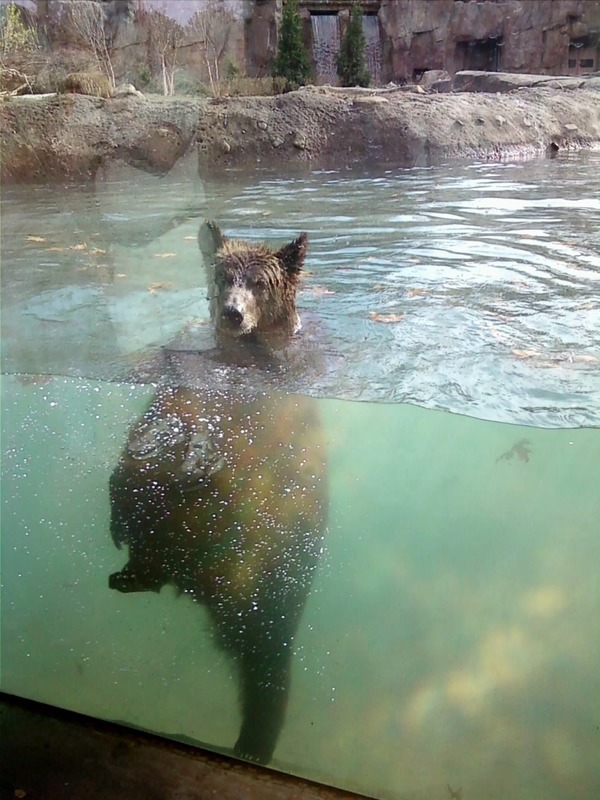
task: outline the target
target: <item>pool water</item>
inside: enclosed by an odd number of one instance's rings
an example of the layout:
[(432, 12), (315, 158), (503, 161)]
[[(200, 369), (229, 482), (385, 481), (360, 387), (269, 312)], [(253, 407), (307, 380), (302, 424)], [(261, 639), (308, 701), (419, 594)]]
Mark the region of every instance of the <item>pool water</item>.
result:
[(3, 192), (3, 371), (60, 374), (106, 379), (122, 372), (140, 350), (167, 343), (184, 325), (206, 321), (208, 313), (197, 235), (200, 222), (214, 217), (229, 236), (281, 244), (307, 230), (310, 250), (299, 304), (322, 321), (328, 348), (343, 360), (343, 368), (294, 388), (313, 395), (377, 402), (408, 402), (488, 419), (547, 427), (591, 426), (600, 423), (600, 152), (590, 152), (571, 157), (514, 164), (457, 165), (423, 169), (374, 171), (372, 175), (323, 171), (287, 177), (229, 175), (218, 185), (193, 180), (186, 174), (163, 178), (133, 174), (89, 188), (17, 187)]
[(2, 690), (224, 750), (232, 747), (239, 725), (236, 675), (231, 661), (214, 647), (205, 612), (173, 591), (124, 595), (108, 589), (108, 576), (127, 560), (109, 538), (108, 481), (131, 426), (153, 396), (155, 387), (121, 377), (149, 349), (169, 342), (185, 324), (202, 325), (207, 318), (204, 282), (195, 238), (200, 220), (213, 217), (232, 235), (281, 243), (307, 229), (311, 241), (300, 305), (324, 321), (326, 344), (345, 364), (316, 386), (294, 387), (314, 396), (323, 419), (329, 463), (331, 504), (327, 546), (297, 637), (290, 707), (272, 766), (382, 798), (445, 799), (451, 790), (467, 798), (530, 800), (596, 799), (600, 791), (598, 667), (600, 591), (596, 565), (600, 562), (599, 301), (600, 231), (597, 202), (599, 154), (513, 165), (464, 165), (359, 176), (349, 173), (312, 173), (291, 178), (230, 176), (222, 185), (136, 176), (87, 189), (12, 189), (3, 196), (2, 556)]

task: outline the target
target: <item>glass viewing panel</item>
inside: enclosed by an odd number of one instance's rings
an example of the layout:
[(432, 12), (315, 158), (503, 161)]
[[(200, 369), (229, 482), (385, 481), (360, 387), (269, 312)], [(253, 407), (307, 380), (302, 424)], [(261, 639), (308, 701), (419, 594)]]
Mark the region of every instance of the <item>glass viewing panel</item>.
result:
[[(256, 429), (238, 422), (231, 446), (250, 451), (253, 429), (262, 431), (263, 457), (246, 465), (261, 491), (270, 480), (282, 502), (266, 512), (249, 505), (251, 519), (278, 514), (292, 493), (299, 517), (306, 522), (313, 510), (306, 474), (284, 451), (317, 445), (327, 460), (328, 528), (321, 551), (320, 538), (305, 543), (318, 564), (293, 646), (291, 690), (285, 721), (270, 766), (374, 796), (535, 798), (594, 797), (600, 781), (598, 752), (600, 564), (600, 308), (598, 297), (600, 234), (597, 224), (600, 154), (520, 165), (474, 165), (360, 175), (316, 173), (291, 181), (269, 176), (208, 186), (136, 176), (83, 189), (14, 188), (3, 194), (2, 557), (2, 691), (232, 753), (240, 728), (238, 661), (218, 646), (207, 608), (169, 586), (126, 592), (109, 589), (109, 576), (125, 568), (129, 552), (111, 539), (110, 480), (134, 425), (165, 387), (141, 366), (186, 327), (197, 332), (210, 328), (205, 279), (197, 243), (199, 224), (215, 217), (226, 234), (280, 246), (306, 229), (310, 244), (299, 302), (306, 328), (317, 318), (327, 364), (312, 383), (297, 374), (274, 391)], [(272, 609), (303, 587), (298, 550), (283, 565), (272, 555), (282, 540), (257, 541), (252, 560), (231, 533), (214, 560), (239, 555), (227, 595), (242, 593), (261, 568), (260, 602), (276, 584)], [(196, 512), (193, 479), (168, 509), (180, 530), (191, 530)], [(182, 397), (198, 421), (203, 376)], [(230, 637), (249, 641), (254, 623), (247, 613)], [(164, 412), (167, 441), (179, 441)], [(194, 440), (194, 457), (206, 454), (205, 441)], [(208, 458), (218, 474), (221, 455), (211, 451)], [(230, 502), (249, 502), (243, 488)], [(141, 443), (138, 459), (152, 458)], [(126, 527), (138, 512), (133, 501)]]

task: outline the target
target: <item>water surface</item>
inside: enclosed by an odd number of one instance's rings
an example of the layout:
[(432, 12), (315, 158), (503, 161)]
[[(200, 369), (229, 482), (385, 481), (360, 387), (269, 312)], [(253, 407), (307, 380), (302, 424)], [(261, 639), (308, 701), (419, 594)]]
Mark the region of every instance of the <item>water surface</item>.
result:
[(351, 173), (317, 172), (289, 179), (232, 175), (221, 185), (196, 183), (190, 179), (141, 177), (98, 184), (94, 190), (13, 188), (5, 194), (3, 206), (3, 303), (4, 369), (14, 372), (47, 372), (104, 378), (121, 372), (149, 346), (167, 344), (186, 322), (199, 324), (207, 320), (203, 273), (195, 239), (200, 221), (214, 217), (229, 235), (280, 244), (307, 229), (310, 241), (307, 275), (299, 302), (325, 323), (327, 349), (343, 359), (343, 366), (322, 377), (290, 388), (326, 397), (383, 402), (408, 402), (489, 419), (552, 427), (597, 425), (600, 418), (600, 153), (587, 153), (568, 158), (518, 164), (455, 166), (408, 170), (382, 170), (364, 178)]
[(275, 767), (382, 798), (440, 800), (460, 791), (464, 799), (595, 800), (600, 794), (598, 662), (600, 523), (599, 340), (599, 154), (516, 165), (464, 165), (371, 174), (320, 172), (284, 179), (265, 174), (250, 179), (233, 173), (220, 185), (202, 184), (180, 175), (161, 180), (138, 174), (90, 188), (14, 188), (3, 195), (2, 558), (2, 690), (224, 750), (232, 747), (239, 726), (235, 666), (215, 648), (204, 611), (172, 591), (125, 595), (108, 590), (108, 576), (127, 560), (110, 540), (108, 482), (130, 427), (155, 393), (155, 387), (121, 377), (187, 326), (192, 333), (206, 329), (208, 310), (196, 235), (200, 221), (215, 217), (230, 235), (280, 244), (307, 229), (311, 242), (300, 304), (324, 326), (323, 341), (337, 368), (295, 389), (314, 394), (323, 418), (331, 484), (330, 529), (325, 553), (297, 638), (289, 715), (274, 757)]

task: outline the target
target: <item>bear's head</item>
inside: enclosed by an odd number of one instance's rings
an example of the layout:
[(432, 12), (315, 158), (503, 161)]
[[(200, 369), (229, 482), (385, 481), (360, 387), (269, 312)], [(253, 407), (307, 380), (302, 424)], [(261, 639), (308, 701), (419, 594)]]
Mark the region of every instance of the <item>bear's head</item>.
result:
[(220, 337), (288, 337), (299, 331), (301, 324), (296, 307), (296, 295), (307, 248), (307, 234), (303, 233), (297, 238), (276, 251), (264, 245), (230, 239), (224, 236), (215, 223), (210, 222), (200, 226), (199, 243), (208, 272), (208, 280), (211, 317)]

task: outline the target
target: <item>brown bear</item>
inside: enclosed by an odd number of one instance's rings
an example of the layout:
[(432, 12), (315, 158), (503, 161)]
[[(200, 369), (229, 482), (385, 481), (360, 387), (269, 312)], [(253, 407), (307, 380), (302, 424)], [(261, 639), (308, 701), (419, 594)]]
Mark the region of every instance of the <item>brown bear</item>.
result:
[(247, 366), (269, 371), (274, 353), (282, 354), (301, 328), (296, 306), (296, 293), (308, 243), (305, 233), (276, 252), (264, 246), (226, 239), (213, 223), (201, 227), (200, 244), (208, 269), (209, 296), (217, 346), (210, 357), (223, 380), (196, 389), (183, 379), (160, 389), (144, 415), (132, 427), (119, 462), (110, 479), (111, 531), (116, 546), (128, 545), (130, 558), (124, 569), (110, 576), (109, 586), (123, 592), (154, 590), (170, 583), (208, 608), (219, 645), (233, 657), (239, 670), (242, 724), (233, 754), (265, 765), (270, 761), (283, 723), (289, 690), (294, 639), (322, 549), (328, 507), (327, 474), (322, 430), (316, 400), (237, 380)]

